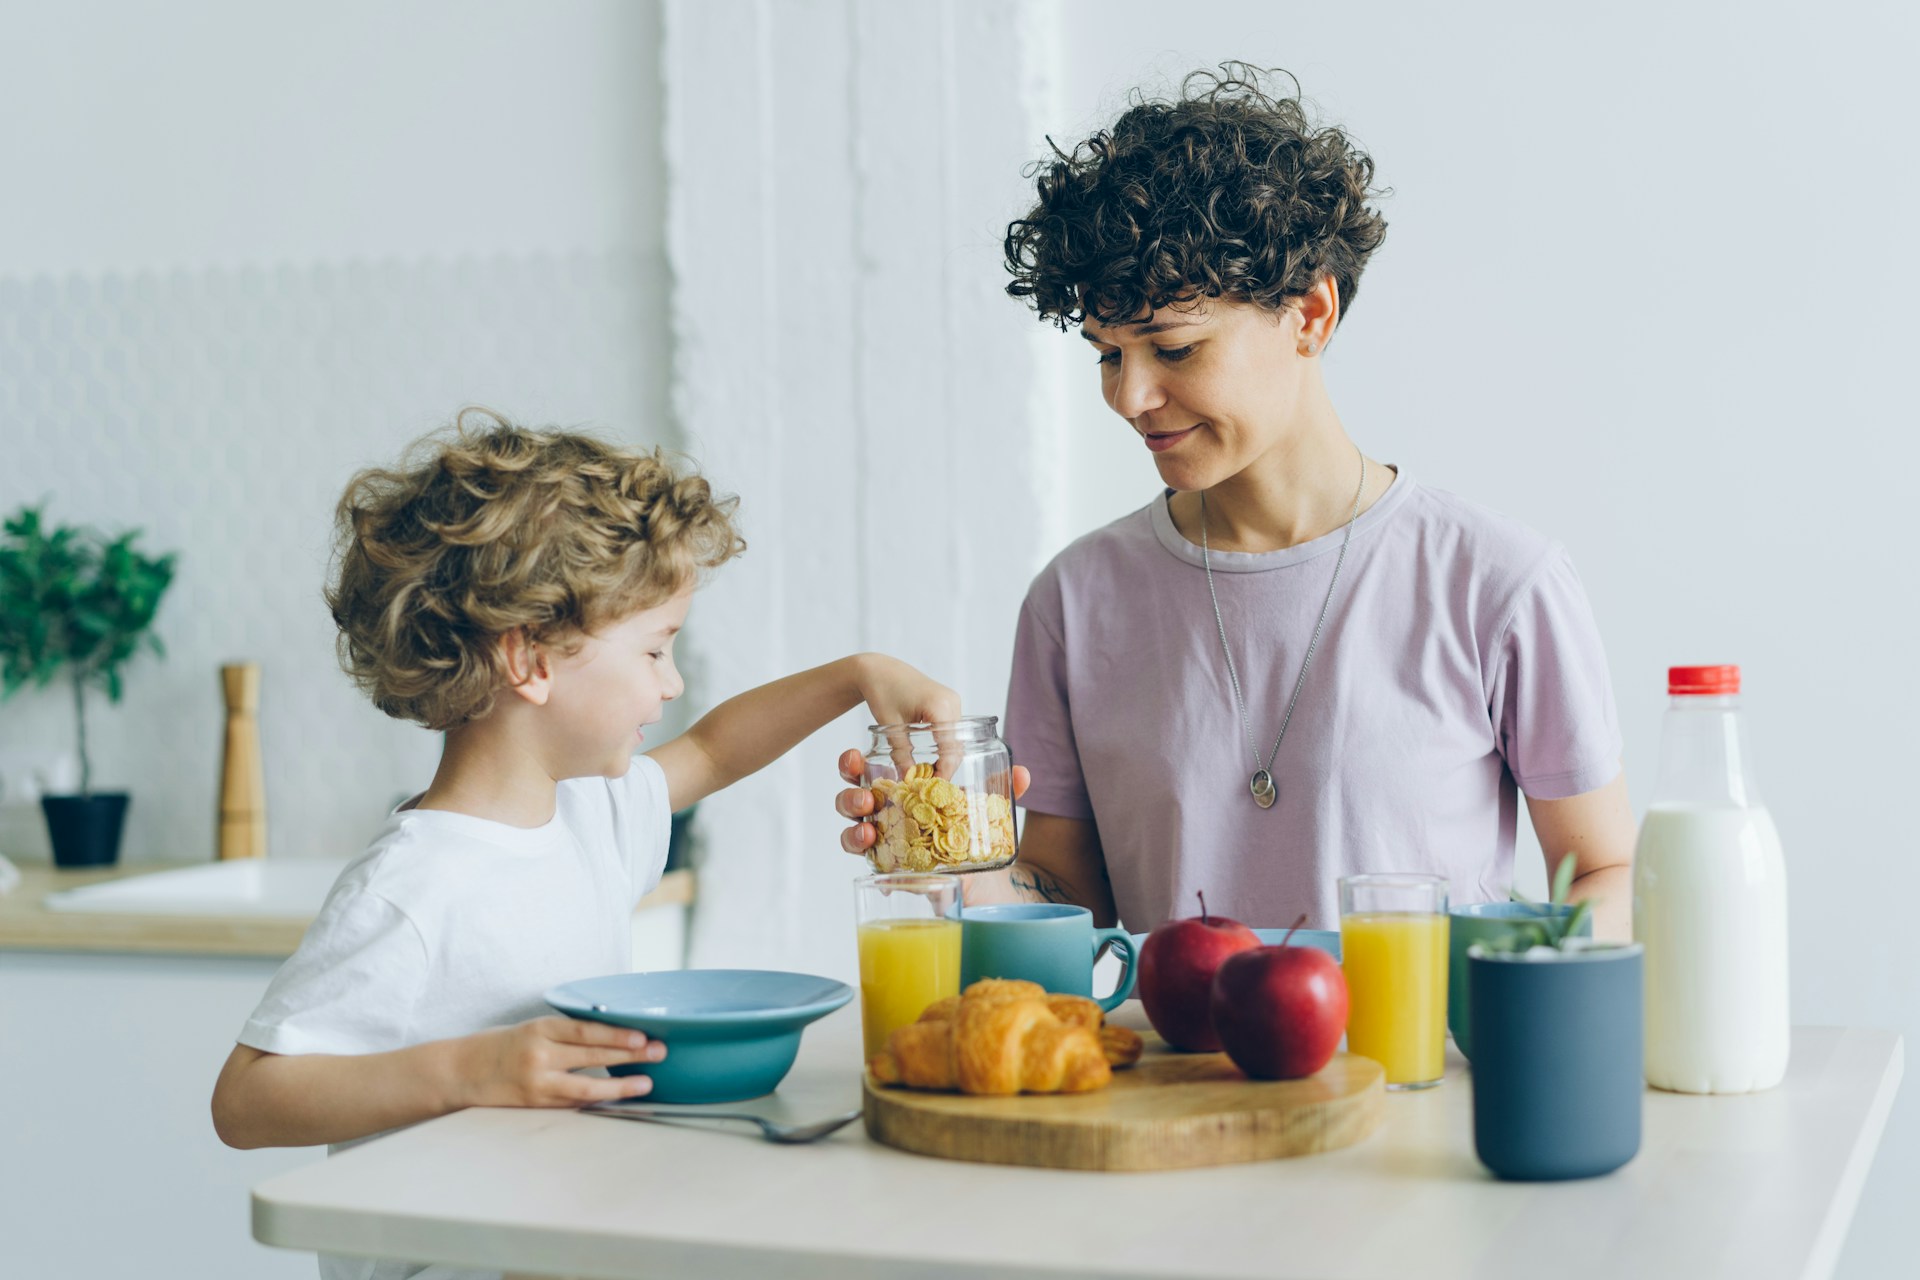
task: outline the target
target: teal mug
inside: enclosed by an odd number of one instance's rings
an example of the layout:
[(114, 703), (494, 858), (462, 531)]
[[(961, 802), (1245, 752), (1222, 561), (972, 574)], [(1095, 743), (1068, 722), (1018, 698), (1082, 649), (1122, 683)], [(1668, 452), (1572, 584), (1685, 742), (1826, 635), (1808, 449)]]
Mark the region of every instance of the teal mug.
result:
[[(1455, 906), (1450, 913), (1449, 945), (1450, 955), (1448, 986), (1448, 1028), (1461, 1054), (1471, 1060), (1470, 988), (1468, 978), (1467, 949), (1476, 942), (1495, 943), (1513, 935), (1523, 921), (1566, 918), (1574, 910), (1570, 904), (1554, 905), (1509, 901)], [(1575, 936), (1592, 937), (1592, 915), (1587, 914)]]
[(1108, 1012), (1132, 995), (1136, 977), (1136, 945), (1126, 930), (1094, 928), (1090, 910), (1076, 905), (1044, 903), (965, 905), (961, 911), (962, 936), (961, 989), (981, 978), (1023, 979), (1037, 983), (1049, 992), (1092, 997), (1092, 968), (1097, 957), (1109, 945), (1120, 954), (1126, 967), (1113, 993), (1097, 1001)]

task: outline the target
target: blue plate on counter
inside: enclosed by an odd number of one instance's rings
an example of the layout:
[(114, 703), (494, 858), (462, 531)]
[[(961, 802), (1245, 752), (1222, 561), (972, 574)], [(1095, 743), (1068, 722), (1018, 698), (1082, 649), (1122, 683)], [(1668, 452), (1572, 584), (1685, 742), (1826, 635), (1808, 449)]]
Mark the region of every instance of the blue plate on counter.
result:
[[(1342, 958), (1341, 938), (1338, 930), (1312, 930), (1304, 929), (1292, 930), (1292, 940), (1289, 945), (1306, 946), (1321, 950), (1329, 954), (1337, 961)], [(1255, 928), (1254, 932), (1263, 945), (1272, 946), (1280, 944), (1290, 931), (1284, 928)], [(1144, 944), (1147, 934), (1133, 934), (1132, 938), (1137, 948)]]
[(705, 969), (610, 975), (563, 984), (545, 994), (546, 1003), (567, 1016), (637, 1029), (667, 1045), (667, 1057), (661, 1062), (609, 1067), (616, 1076), (643, 1072), (653, 1079), (650, 1102), (696, 1104), (742, 1101), (772, 1092), (794, 1064), (804, 1026), (844, 1006), (855, 993), (845, 982), (796, 972), (734, 969)]

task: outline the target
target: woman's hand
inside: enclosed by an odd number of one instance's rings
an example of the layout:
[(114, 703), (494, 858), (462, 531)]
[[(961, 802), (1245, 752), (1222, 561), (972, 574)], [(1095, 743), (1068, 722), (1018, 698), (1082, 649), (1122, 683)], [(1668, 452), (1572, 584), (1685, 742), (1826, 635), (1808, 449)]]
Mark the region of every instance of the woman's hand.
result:
[(567, 1107), (640, 1096), (651, 1090), (651, 1079), (643, 1074), (605, 1078), (573, 1074), (580, 1068), (659, 1062), (665, 1057), (667, 1047), (636, 1030), (555, 1015), (466, 1037), (462, 1045), (463, 1106)]
[[(858, 749), (849, 749), (838, 758), (841, 779), (855, 786), (837, 793), (836, 810), (841, 817), (853, 820), (851, 825), (841, 833), (840, 842), (844, 851), (857, 856), (864, 856), (877, 840), (877, 833), (870, 819), (877, 808), (876, 798), (871, 791), (858, 785), (863, 779), (865, 771), (865, 757)], [(1025, 767), (1016, 765), (1012, 769), (1012, 792), (1016, 802), (1024, 793), (1030, 784), (1030, 773)]]

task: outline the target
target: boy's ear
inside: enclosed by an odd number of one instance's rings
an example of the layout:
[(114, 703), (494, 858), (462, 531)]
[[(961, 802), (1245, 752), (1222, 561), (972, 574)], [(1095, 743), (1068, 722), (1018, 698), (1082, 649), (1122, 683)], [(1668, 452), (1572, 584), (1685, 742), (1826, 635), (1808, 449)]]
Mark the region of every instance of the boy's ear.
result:
[(528, 637), (523, 628), (502, 635), (498, 642), (503, 665), (511, 691), (535, 706), (545, 705), (551, 696), (553, 680), (552, 668), (546, 650)]

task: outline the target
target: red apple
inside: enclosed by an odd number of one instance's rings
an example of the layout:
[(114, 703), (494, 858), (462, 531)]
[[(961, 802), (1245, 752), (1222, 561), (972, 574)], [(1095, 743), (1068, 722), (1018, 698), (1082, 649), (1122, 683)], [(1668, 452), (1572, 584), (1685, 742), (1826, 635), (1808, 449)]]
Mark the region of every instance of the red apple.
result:
[(1233, 954), (1220, 965), (1211, 984), (1210, 1003), (1213, 1026), (1230, 1059), (1248, 1076), (1258, 1079), (1296, 1079), (1316, 1074), (1330, 1060), (1346, 1027), (1350, 999), (1342, 970), (1329, 954), (1314, 948), (1288, 945), (1291, 931), (1280, 945), (1256, 947)]
[(1211, 989), (1216, 970), (1230, 956), (1260, 944), (1252, 930), (1235, 920), (1207, 915), (1204, 896), (1200, 894), (1201, 916), (1164, 921), (1149, 933), (1140, 951), (1137, 991), (1153, 1029), (1173, 1048), (1188, 1051), (1218, 1051), (1222, 1044), (1213, 1028), (1210, 1007)]

